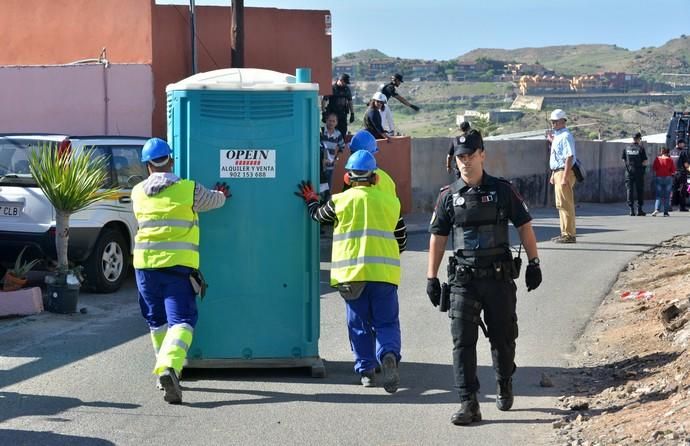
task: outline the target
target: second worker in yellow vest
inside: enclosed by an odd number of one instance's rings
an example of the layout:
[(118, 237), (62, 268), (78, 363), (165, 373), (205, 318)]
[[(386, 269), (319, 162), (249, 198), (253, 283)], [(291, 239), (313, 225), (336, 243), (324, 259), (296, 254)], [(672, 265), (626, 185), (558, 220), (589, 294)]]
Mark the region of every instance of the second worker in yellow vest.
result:
[(350, 342), (355, 358), (354, 371), (359, 374), (362, 385), (369, 387), (375, 386), (377, 365), (381, 364), (384, 390), (389, 393), (397, 392), (399, 383), (398, 364), (400, 360), (401, 343), (397, 289), (400, 282), (400, 252), (405, 251), (407, 238), (405, 224), (400, 214), (400, 203), (395, 195), (379, 187), (374, 187), (378, 179), (376, 161), (368, 151), (360, 150), (351, 155), (346, 165), (346, 181), (351, 187), (344, 192), (335, 195), (327, 202), (321, 205), (316, 194), (309, 183), (305, 182), (299, 185), (298, 195), (305, 200), (311, 218), (321, 223), (334, 225), (331, 264), (331, 286), (338, 288), (345, 301)]

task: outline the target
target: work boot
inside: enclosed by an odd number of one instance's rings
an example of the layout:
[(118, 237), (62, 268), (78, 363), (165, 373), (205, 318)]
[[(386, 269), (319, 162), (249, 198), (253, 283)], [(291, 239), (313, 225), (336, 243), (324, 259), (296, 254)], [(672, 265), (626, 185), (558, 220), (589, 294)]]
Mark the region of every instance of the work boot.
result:
[(467, 425), (473, 422), (479, 422), (482, 418), (476, 394), (471, 394), (468, 399), (462, 400), (460, 409), (451, 416), (451, 423), (455, 425)]
[(374, 370), (371, 370), (363, 372), (360, 375), (360, 381), (363, 387), (374, 387), (376, 386), (375, 379), (375, 374)]
[(503, 411), (507, 411), (513, 406), (514, 398), (512, 388), (512, 377), (507, 379), (501, 379), (497, 381), (497, 392), (496, 405), (499, 410)]
[(398, 390), (399, 382), (399, 376), (396, 356), (391, 351), (383, 356), (382, 361), (383, 386), (385, 391), (392, 394)]
[(180, 404), (182, 401), (182, 392), (176, 372), (172, 368), (168, 368), (159, 375), (159, 379), (164, 391), (164, 400), (171, 404)]
[(631, 207), (630, 210), (630, 216), (635, 216), (636, 214), (634, 208)]
[(644, 216), (647, 214), (642, 210), (641, 206), (640, 208), (638, 208), (637, 216)]

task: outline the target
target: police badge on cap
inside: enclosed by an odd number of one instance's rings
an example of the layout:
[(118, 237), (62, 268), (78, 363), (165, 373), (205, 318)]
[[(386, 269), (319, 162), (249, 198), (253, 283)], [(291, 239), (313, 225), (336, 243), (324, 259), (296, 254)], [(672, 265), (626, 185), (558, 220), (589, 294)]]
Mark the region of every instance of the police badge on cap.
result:
[(475, 129), (473, 129), (466, 135), (462, 135), (456, 138), (455, 144), (454, 155), (470, 154), (474, 153), (478, 149), (484, 149), (482, 135)]

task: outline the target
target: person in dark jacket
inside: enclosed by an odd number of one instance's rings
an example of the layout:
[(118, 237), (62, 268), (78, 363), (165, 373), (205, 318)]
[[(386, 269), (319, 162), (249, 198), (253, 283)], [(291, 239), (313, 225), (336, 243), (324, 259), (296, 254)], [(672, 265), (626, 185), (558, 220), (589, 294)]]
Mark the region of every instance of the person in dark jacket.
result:
[[(648, 161), (647, 155), (644, 148), (641, 144), (642, 136), (638, 131), (633, 138), (633, 144), (623, 149), (622, 156), (626, 168), (625, 179), (627, 201), (630, 211), (631, 216), (644, 216), (647, 214), (643, 211), (644, 195), (644, 183), (645, 171)], [(635, 197), (637, 201), (637, 215), (634, 207)]]
[(381, 113), (385, 108), (387, 101), (385, 95), (379, 92), (373, 94), (373, 96), (364, 117), (364, 128), (376, 138), (374, 139), (385, 139), (390, 142), (390, 138), (387, 132), (383, 129)]

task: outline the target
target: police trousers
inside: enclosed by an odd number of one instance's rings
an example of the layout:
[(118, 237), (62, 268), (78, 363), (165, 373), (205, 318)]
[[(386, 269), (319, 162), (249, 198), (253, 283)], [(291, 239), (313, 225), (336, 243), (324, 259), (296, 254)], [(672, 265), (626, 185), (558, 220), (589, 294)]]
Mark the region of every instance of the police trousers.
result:
[(483, 321), (487, 329), (491, 350), (493, 366), (497, 380), (510, 378), (516, 369), (514, 361), (518, 330), (516, 310), (516, 286), (513, 280), (499, 280), (491, 278), (472, 279), (469, 283), (461, 284), (455, 282), (451, 283), (451, 305), (448, 313), (451, 320), (450, 327), (453, 344), (453, 366), (455, 378), (455, 387), (461, 400), (468, 399), (470, 395), (479, 391), (480, 385), (477, 375), (477, 358), (476, 347), (480, 322), (480, 315), (483, 310)]
[(642, 208), (644, 201), (644, 181), (645, 175), (641, 172), (631, 173), (626, 171), (625, 178), (626, 194), (628, 206), (633, 209), (636, 198), (638, 207)]

